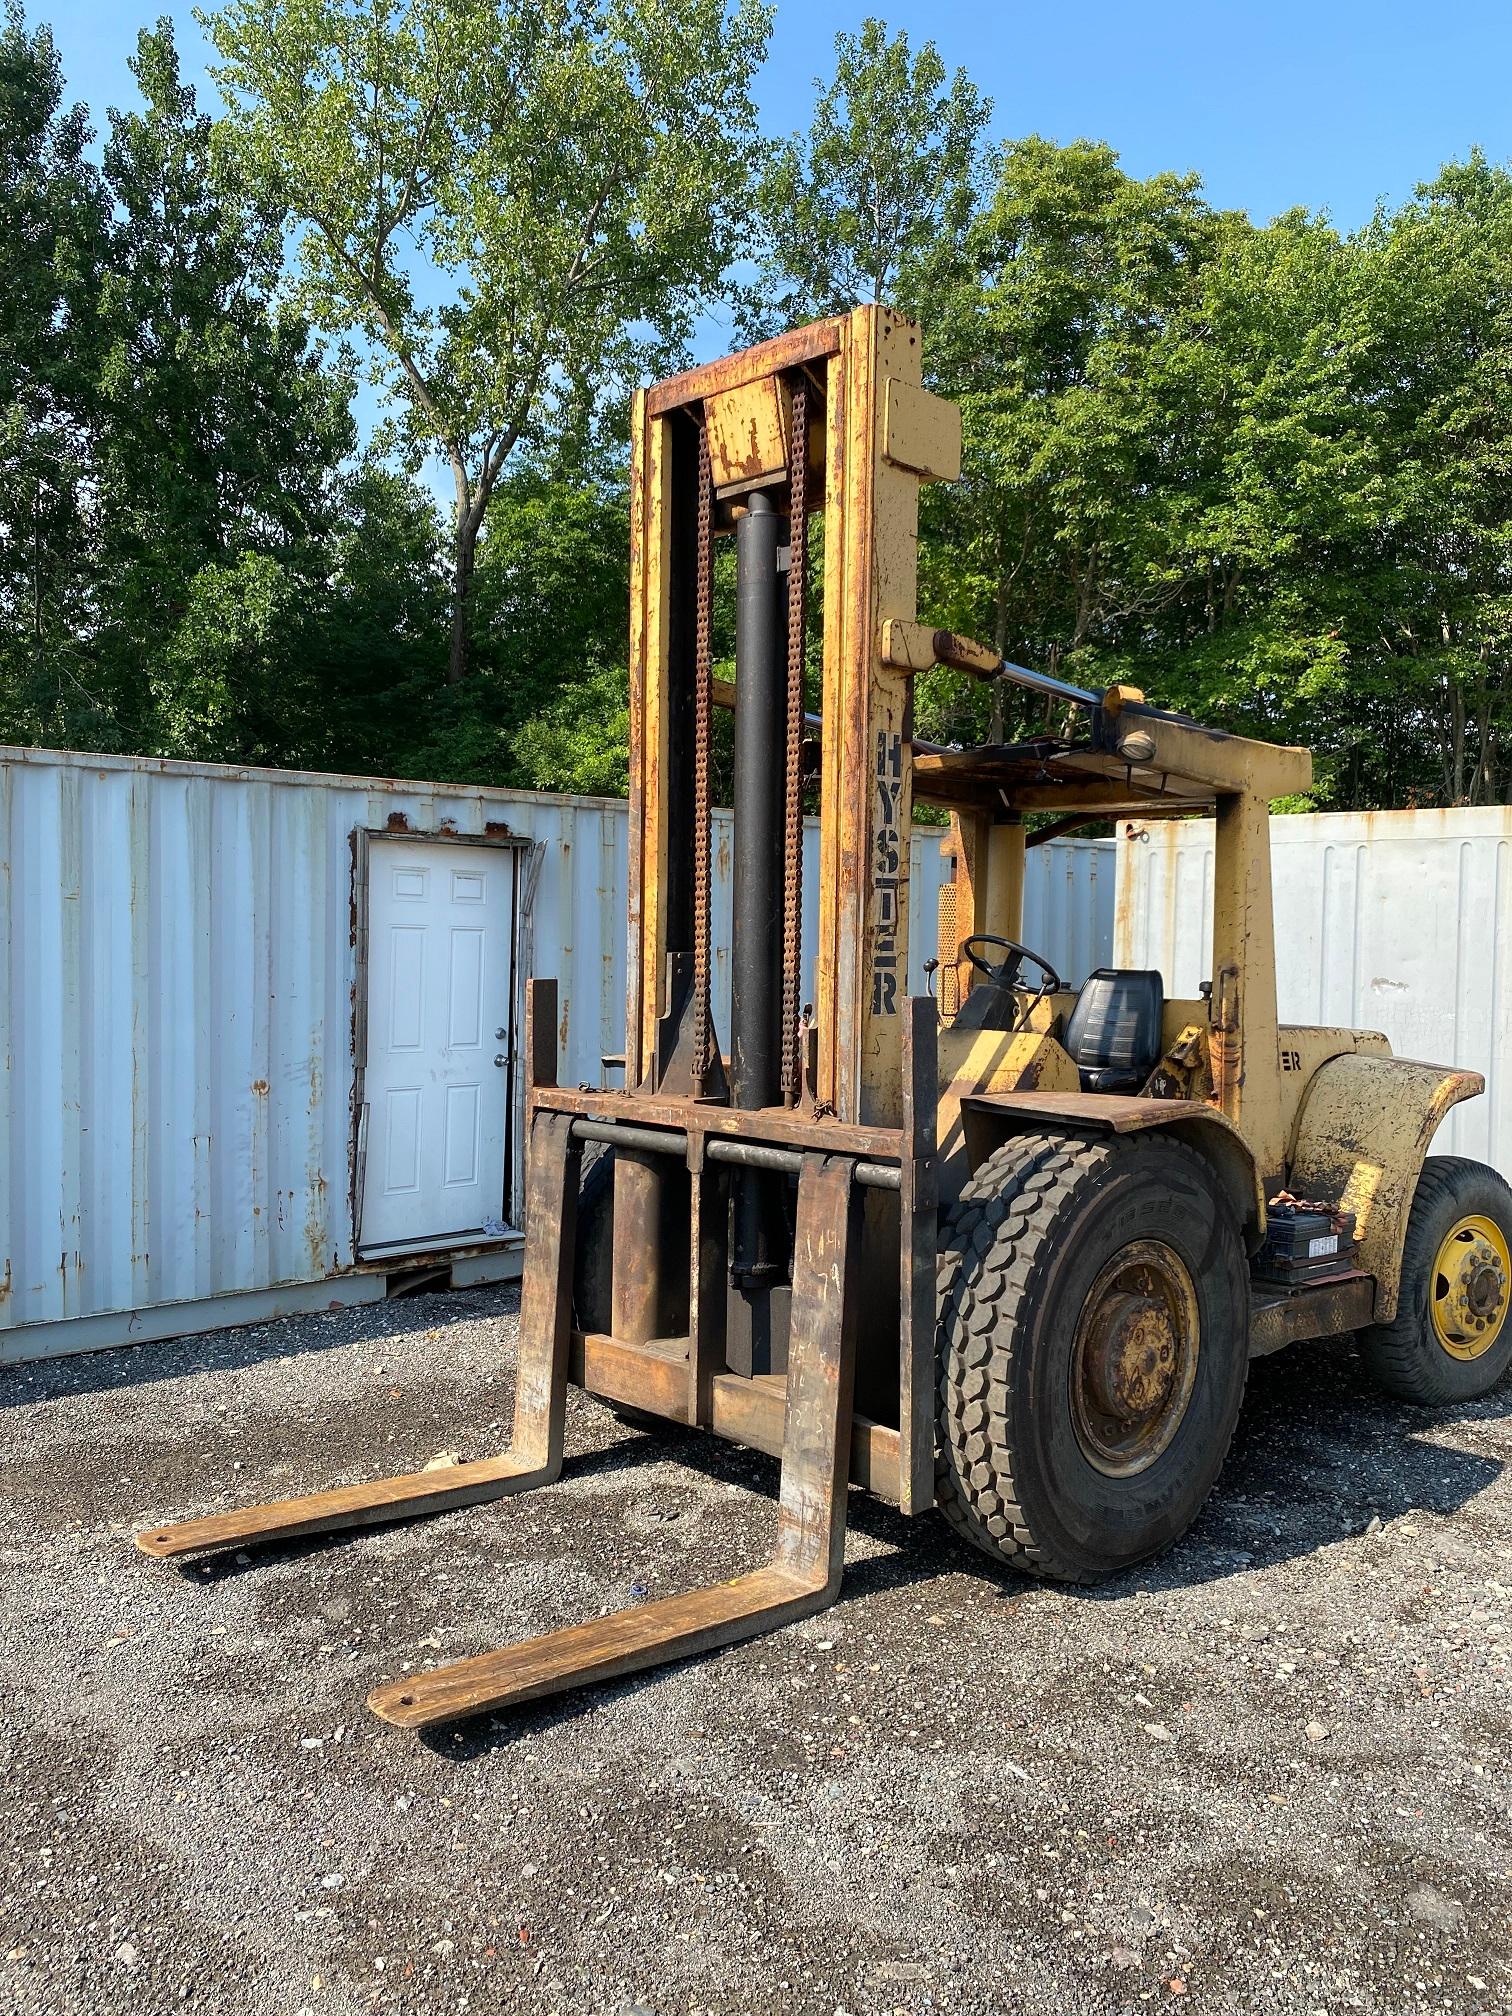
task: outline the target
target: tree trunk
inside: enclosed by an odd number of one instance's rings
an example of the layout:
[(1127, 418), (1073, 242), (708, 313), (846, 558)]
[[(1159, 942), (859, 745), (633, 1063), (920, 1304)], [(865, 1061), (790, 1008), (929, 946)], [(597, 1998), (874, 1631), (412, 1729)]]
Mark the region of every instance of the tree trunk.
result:
[(469, 611), (479, 522), (470, 510), (459, 514), (456, 527), (452, 586), (450, 647), (447, 679), (448, 685), (457, 686), (465, 682), (469, 667)]
[(1449, 681), (1449, 695), (1451, 734), (1450, 757), (1450, 803), (1457, 805), (1465, 804), (1465, 760), (1466, 726), (1464, 698), (1460, 685), (1451, 675)]
[[(1004, 742), (1006, 732), (1005, 711), (1005, 686), (1003, 680), (999, 679), (992, 684), (988, 742), (994, 746)], [(993, 639), (994, 647), (1000, 660), (1006, 657), (1007, 627), (1007, 584), (1000, 574), (996, 588)]]

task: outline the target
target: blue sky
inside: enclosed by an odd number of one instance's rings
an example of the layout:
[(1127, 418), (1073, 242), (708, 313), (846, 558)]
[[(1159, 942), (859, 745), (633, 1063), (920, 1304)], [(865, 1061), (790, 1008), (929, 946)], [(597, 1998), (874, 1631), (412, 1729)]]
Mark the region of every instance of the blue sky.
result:
[[(1215, 204), (1247, 210), (1259, 221), (1297, 204), (1326, 211), (1346, 231), (1367, 221), (1378, 201), (1400, 202), (1443, 164), (1478, 144), (1496, 159), (1512, 158), (1512, 9), (1505, 0), (1311, 0), (1209, 0), (1206, 6), (1162, 0), (1085, 0), (1074, 8), (1044, 0), (996, 0), (988, 6), (872, 0), (873, 9), (916, 43), (933, 37), (948, 65), (964, 65), (995, 106), (991, 131), (1000, 138), (1036, 131), (1062, 142), (1085, 136), (1110, 142), (1133, 174), (1196, 170)], [(101, 126), (105, 107), (130, 102), (134, 89), (126, 66), (140, 21), (165, 10), (175, 22), (187, 72), (214, 99), (203, 69), (208, 47), (188, 5), (110, 0), (27, 0), (28, 18), (52, 24), (71, 96), (86, 100)], [(867, 1), (778, 0), (771, 50), (756, 90), (765, 129), (780, 135), (806, 123), (814, 77), (829, 73), (836, 31), (860, 25)], [(727, 332), (712, 318), (700, 331), (699, 349), (712, 354), (727, 346)], [(371, 394), (358, 407), (364, 422), (374, 418)]]
[[(1366, 221), (1379, 197), (1399, 201), (1441, 164), (1478, 143), (1498, 159), (1512, 156), (1512, 11), (1503, 0), (1413, 0), (1277, 0), (1183, 5), (1164, 0), (1087, 0), (1073, 8), (1045, 0), (997, 0), (990, 6), (897, 0), (875, 10), (916, 41), (932, 36), (949, 65), (963, 64), (995, 102), (994, 128), (999, 137), (1037, 131), (1059, 140), (1091, 136), (1114, 144), (1132, 173), (1196, 169), (1215, 203), (1247, 209), (1260, 220), (1298, 203), (1327, 210), (1345, 229)], [(121, 0), (28, 0), (28, 16), (53, 25), (71, 89), (97, 113), (131, 96), (126, 64), (139, 22), (160, 7)], [(764, 124), (777, 133), (802, 124), (813, 77), (828, 70), (835, 32), (858, 24), (867, 7), (824, 0), (778, 0), (770, 57), (758, 85)], [(169, 6), (192, 75), (204, 64), (205, 44), (187, 5)]]

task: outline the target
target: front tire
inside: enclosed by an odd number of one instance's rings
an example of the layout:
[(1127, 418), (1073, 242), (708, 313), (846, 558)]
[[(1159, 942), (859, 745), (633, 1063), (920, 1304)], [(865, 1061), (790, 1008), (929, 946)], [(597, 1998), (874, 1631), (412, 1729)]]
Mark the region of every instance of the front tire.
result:
[(1512, 1362), (1512, 1190), (1496, 1170), (1462, 1157), (1434, 1156), (1424, 1163), (1408, 1218), (1396, 1318), (1361, 1332), (1360, 1342), (1368, 1367), (1379, 1384), (1393, 1396), (1422, 1405), (1455, 1404), (1484, 1397), (1506, 1374)]
[(1235, 1214), (1210, 1163), (1185, 1144), (1161, 1136), (1087, 1138), (1047, 1134), (1010, 1140), (982, 1165), (946, 1222), (939, 1275), (937, 1499), (951, 1524), (976, 1547), (1027, 1572), (1069, 1582), (1094, 1582), (1159, 1552), (1185, 1533), (1205, 1502), (1227, 1453), (1242, 1400), (1248, 1364), (1248, 1273)]

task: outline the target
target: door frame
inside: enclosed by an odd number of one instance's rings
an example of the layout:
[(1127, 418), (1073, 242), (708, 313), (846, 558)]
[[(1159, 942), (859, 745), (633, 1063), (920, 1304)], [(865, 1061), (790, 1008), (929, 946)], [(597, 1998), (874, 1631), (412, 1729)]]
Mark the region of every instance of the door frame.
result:
[(369, 942), (372, 846), (386, 842), (497, 848), (527, 855), (533, 843), (528, 836), (493, 831), (482, 834), (462, 832), (450, 826), (416, 829), (401, 814), (384, 827), (355, 827), (351, 832), (352, 878), (350, 908), (354, 969), (352, 1016), (351, 1172), (350, 1195), (353, 1253), (357, 1263), (381, 1264), (386, 1260), (402, 1261), (428, 1253), (498, 1247), (517, 1241), (520, 1235), (514, 1196), (518, 1077), (520, 1042), (521, 862), (517, 857), (511, 883), (510, 934), (511, 981), (508, 1015), (503, 1191), (499, 1207), (499, 1220), (513, 1229), (504, 1235), (415, 1243), (363, 1250), (361, 1235), (367, 1152), (367, 1107)]

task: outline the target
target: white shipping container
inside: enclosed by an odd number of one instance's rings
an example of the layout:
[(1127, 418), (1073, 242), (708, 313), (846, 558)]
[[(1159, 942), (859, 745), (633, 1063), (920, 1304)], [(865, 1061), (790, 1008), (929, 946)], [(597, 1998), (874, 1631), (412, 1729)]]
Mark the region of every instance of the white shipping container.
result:
[[(1480, 808), (1274, 817), (1271, 824), (1279, 1015), (1283, 1021), (1380, 1029), (1401, 1056), (1477, 1070), (1487, 1078), (1486, 1096), (1453, 1107), (1435, 1139), (1435, 1149), (1483, 1160), (1512, 1176), (1512, 996), (1507, 959), (1512, 943), (1512, 806)], [(1126, 821), (1119, 826), (1115, 958), (1119, 965), (1160, 968), (1170, 992), (1189, 999), (1211, 973), (1212, 821)]]
[[(0, 1361), (101, 1347), (382, 1295), (394, 1261), (423, 1254), (452, 1262), (454, 1280), (496, 1278), (518, 1265), (514, 1202), (523, 1188), (517, 1073), (525, 973), (558, 978), (560, 1080), (600, 1085), (603, 1057), (623, 1050), (628, 823), (623, 801), (0, 747), (0, 1033), (7, 1065), (0, 1098)], [(1113, 932), (1112, 842), (1069, 840), (1031, 852), (1024, 933), (1073, 981), (1107, 958)], [(443, 1134), (428, 1161), (415, 1130), (436, 1069), (385, 1073), (386, 1109), (368, 1103), (367, 1064), (424, 1044), (423, 983), (479, 1062), (470, 1082), (434, 1085)], [(913, 835), (910, 990), (924, 991), (943, 865), (934, 829)], [(731, 848), (728, 815), (720, 814), (714, 844), (715, 1024), (728, 1041)], [(509, 910), (510, 945), (473, 957), (470, 931), (419, 894), (426, 876), (412, 842), (426, 843), (448, 903), (481, 902), (477, 927)], [(502, 1160), (504, 1187), (493, 1218), (447, 1221), (438, 1208), (491, 1182)], [(359, 1229), (376, 1168), (385, 1171), (383, 1238), (364, 1247)], [(817, 937), (817, 827), (805, 840), (805, 941)], [(369, 906), (402, 955), (368, 960)], [(412, 1238), (398, 1233), (407, 1185), (416, 1200)], [(436, 996), (433, 940), (452, 964)], [(408, 925), (389, 902), (422, 904)]]

